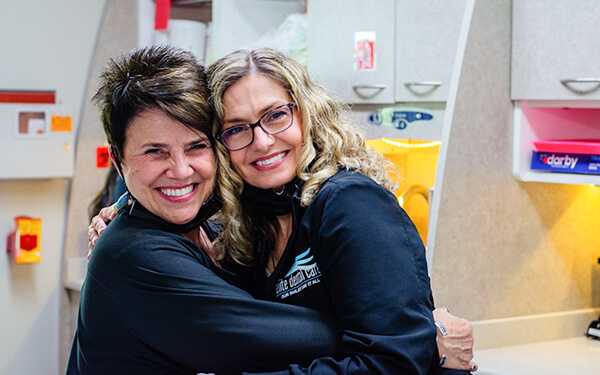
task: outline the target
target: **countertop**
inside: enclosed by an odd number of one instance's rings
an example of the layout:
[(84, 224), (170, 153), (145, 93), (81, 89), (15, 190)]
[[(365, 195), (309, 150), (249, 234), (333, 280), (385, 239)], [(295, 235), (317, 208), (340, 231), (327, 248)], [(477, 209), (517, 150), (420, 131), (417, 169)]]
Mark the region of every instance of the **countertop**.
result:
[(600, 375), (600, 340), (583, 337), (521, 345), (512, 346), (476, 351), (474, 361), (480, 366), (475, 375), (563, 375), (567, 374), (588, 375)]

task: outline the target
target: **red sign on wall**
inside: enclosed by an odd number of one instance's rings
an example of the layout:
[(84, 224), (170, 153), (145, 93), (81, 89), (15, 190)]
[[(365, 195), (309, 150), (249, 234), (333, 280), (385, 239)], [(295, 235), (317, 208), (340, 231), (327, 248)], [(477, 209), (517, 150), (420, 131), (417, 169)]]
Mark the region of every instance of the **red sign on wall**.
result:
[(108, 146), (98, 146), (96, 150), (96, 168), (108, 168), (109, 166), (110, 161), (108, 149)]

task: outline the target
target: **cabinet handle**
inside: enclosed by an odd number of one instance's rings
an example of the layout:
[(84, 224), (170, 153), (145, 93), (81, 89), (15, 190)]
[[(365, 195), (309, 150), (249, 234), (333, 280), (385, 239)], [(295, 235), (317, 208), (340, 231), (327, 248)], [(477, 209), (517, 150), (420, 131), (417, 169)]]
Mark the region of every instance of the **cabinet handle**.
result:
[[(561, 79), (560, 82), (562, 84), (570, 90), (576, 93), (583, 94), (590, 93), (597, 90), (600, 86), (600, 78), (595, 78), (579, 78)], [(580, 83), (595, 83), (596, 85), (591, 86), (587, 89), (583, 90), (568, 86), (573, 83), (577, 84)]]
[[(353, 85), (353, 88), (356, 93), (361, 97), (366, 98), (371, 98), (377, 95), (388, 86), (384, 85), (386, 84), (373, 84), (371, 85)], [(362, 93), (358, 91), (360, 90), (364, 90), (362, 89), (372, 90), (376, 90), (370, 95), (365, 95)]]
[(563, 79), (559, 81), (564, 85), (570, 83), (582, 83), (580, 82), (587, 83), (600, 83), (600, 78), (574, 78), (570, 79)]
[(432, 86), (437, 87), (442, 85), (442, 82), (440, 81), (415, 81), (413, 82), (407, 82), (406, 81), (405, 86), (409, 87), (414, 86)]
[(356, 89), (377, 89), (381, 90), (386, 88), (386, 85), (384, 84), (375, 84), (373, 85), (354, 85), (353, 87)]

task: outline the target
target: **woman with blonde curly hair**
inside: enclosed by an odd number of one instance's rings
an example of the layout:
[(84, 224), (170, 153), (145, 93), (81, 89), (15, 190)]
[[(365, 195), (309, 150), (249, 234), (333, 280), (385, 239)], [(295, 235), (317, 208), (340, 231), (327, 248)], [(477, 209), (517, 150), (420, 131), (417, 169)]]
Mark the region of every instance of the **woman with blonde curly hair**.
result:
[[(270, 49), (259, 49), (251, 52), (241, 51), (226, 56), (209, 67), (212, 103), (218, 116), (214, 124), (215, 132), (222, 137), (231, 134), (231, 130), (221, 130), (221, 124), (226, 115), (226, 110), (223, 100), (224, 92), (231, 86), (248, 75), (259, 74), (274, 80), (291, 94), (295, 109), (302, 114), (301, 121), (302, 135), (305, 141), (296, 166), (296, 174), (304, 183), (301, 197), (303, 206), (308, 206), (325, 181), (337, 173), (340, 167), (360, 172), (393, 192), (399, 185), (390, 179), (388, 171), (394, 171), (394, 166), (379, 153), (366, 147), (362, 133), (344, 118), (346, 107), (343, 103), (334, 101), (324, 88), (312, 80), (300, 64), (280, 53)], [(230, 241), (232, 246), (219, 246), (215, 249), (227, 252), (227, 256), (241, 263), (253, 258), (251, 226), (243, 224), (243, 206), (238, 204), (244, 185), (241, 175), (237, 173), (234, 166), (230, 163), (228, 149), (225, 143), (220, 142), (218, 155), (222, 171), (219, 175), (220, 191), (226, 203), (223, 212), (232, 222), (239, 221), (241, 225), (232, 225), (224, 241)], [(252, 129), (246, 128), (243, 136), (252, 138)]]
[(213, 130), (219, 142), (216, 148), (219, 163), (218, 188), (223, 201), (222, 214), (224, 229), (213, 248), (217, 258), (253, 266), (251, 289), (255, 297), (334, 312), (340, 320), (343, 331), (342, 347), (350, 356), (336, 364), (345, 373), (355, 370), (371, 373), (423, 374), (436, 370), (440, 358), (436, 353), (436, 328), (432, 314), (433, 307), (424, 247), (416, 229), (391, 192), (397, 186), (389, 176), (390, 164), (381, 154), (366, 148), (362, 134), (344, 118), (344, 106), (331, 98), (323, 87), (312, 80), (303, 66), (281, 53), (270, 49), (233, 52), (209, 66), (210, 99), (216, 113)]

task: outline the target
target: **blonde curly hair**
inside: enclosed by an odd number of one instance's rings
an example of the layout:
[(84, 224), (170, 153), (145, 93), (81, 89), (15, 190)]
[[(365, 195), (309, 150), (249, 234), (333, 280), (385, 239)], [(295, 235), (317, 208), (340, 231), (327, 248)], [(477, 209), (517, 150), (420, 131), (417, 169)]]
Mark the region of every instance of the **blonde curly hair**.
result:
[[(218, 60), (209, 66), (208, 71), (211, 96), (209, 100), (215, 111), (213, 134), (219, 133), (226, 111), (223, 102), (223, 96), (226, 90), (241, 79), (252, 74), (261, 74), (274, 80), (282, 86), (296, 104), (302, 120), (304, 147), (296, 168), (296, 174), (304, 183), (301, 196), (302, 206), (308, 206), (326, 180), (337, 173), (340, 168), (357, 171), (368, 176), (384, 187), (392, 191), (399, 186), (390, 175), (399, 175), (393, 164), (380, 153), (366, 147), (364, 135), (345, 118), (346, 105), (336, 101), (329, 95), (324, 87), (313, 81), (304, 67), (293, 59), (280, 52), (266, 48), (251, 50), (242, 50), (234, 52)], [(272, 245), (279, 229), (276, 218), (267, 223), (259, 222), (245, 211), (240, 201), (244, 183), (231, 164), (228, 150), (218, 142), (215, 148), (218, 161), (217, 182), (218, 190), (223, 201), (222, 216), (224, 230), (213, 248), (218, 259), (228, 259), (243, 265), (252, 262), (255, 230), (258, 226), (270, 239)]]

